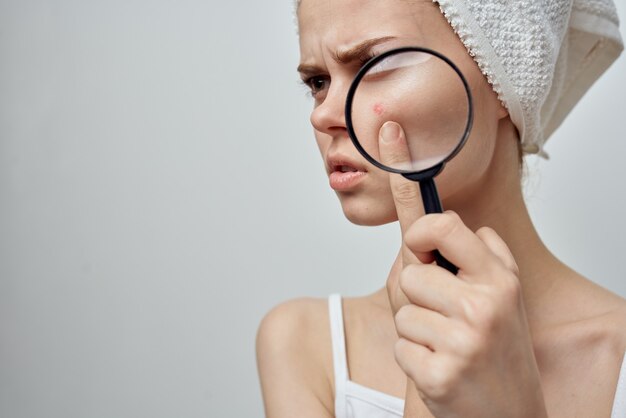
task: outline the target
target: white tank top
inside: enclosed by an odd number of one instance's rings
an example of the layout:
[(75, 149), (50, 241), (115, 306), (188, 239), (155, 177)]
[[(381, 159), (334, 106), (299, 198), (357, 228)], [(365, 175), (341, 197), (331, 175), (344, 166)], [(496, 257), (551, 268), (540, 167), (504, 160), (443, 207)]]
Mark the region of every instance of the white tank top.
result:
[[(328, 301), (331, 332), (335, 388), (335, 418), (390, 418), (403, 417), (404, 400), (358, 384), (350, 380), (347, 364), (341, 295), (337, 294), (331, 294)], [(615, 395), (611, 418), (626, 418), (626, 355), (622, 364)]]

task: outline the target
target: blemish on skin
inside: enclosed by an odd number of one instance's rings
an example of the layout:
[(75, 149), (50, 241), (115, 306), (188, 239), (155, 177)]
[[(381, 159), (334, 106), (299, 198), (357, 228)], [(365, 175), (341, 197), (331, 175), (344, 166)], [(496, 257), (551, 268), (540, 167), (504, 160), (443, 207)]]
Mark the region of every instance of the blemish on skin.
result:
[(373, 107), (373, 112), (377, 115), (379, 116), (383, 114), (385, 110), (382, 104), (380, 103), (376, 103)]

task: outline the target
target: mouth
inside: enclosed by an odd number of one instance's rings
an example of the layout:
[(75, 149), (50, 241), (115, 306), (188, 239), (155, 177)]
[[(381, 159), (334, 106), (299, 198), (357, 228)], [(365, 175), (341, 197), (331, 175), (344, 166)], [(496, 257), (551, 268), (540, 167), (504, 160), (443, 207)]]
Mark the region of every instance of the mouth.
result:
[(347, 191), (356, 187), (365, 176), (367, 172), (364, 168), (350, 161), (330, 159), (329, 164), (330, 169), (329, 178), (330, 187), (336, 191)]
[(347, 173), (352, 172), (358, 172), (360, 171), (356, 168), (349, 165), (338, 165), (334, 166), (332, 171), (335, 172)]

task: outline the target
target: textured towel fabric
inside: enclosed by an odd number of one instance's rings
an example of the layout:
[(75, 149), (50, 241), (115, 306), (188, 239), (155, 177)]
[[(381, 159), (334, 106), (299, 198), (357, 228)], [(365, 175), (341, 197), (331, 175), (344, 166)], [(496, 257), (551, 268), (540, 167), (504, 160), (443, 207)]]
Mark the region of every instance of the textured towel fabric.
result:
[(518, 129), (525, 153), (538, 153), (546, 158), (543, 146), (547, 139), (561, 123), (574, 106), (595, 81), (613, 62), (623, 50), (623, 43), (618, 28), (619, 23), (614, 3), (610, 0), (432, 0), (437, 3), (451, 25), (479, 66), (508, 110), (512, 120)]

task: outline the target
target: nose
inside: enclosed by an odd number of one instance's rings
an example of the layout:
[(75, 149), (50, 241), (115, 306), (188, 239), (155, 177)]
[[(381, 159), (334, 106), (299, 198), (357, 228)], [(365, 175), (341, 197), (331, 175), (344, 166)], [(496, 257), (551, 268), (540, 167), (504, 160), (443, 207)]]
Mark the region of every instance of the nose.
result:
[(346, 127), (344, 110), (347, 93), (347, 88), (339, 83), (332, 83), (326, 96), (322, 102), (312, 112), (310, 118), (311, 123), (316, 130), (329, 135), (334, 136), (342, 131), (346, 132)]

